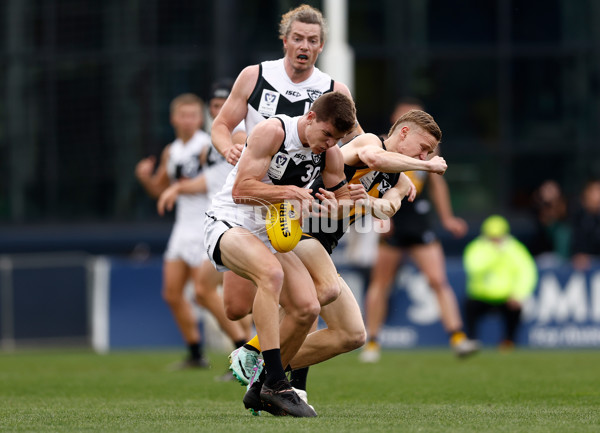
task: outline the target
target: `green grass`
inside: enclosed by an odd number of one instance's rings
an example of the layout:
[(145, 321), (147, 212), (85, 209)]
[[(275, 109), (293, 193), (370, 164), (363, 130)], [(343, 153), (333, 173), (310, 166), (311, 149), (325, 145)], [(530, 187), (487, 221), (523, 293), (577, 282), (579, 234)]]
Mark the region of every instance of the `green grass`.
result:
[(254, 417), (244, 410), (241, 401), (244, 389), (236, 383), (215, 382), (214, 377), (225, 372), (226, 354), (212, 353), (213, 370), (169, 372), (165, 366), (183, 356), (177, 352), (123, 352), (102, 356), (87, 352), (20, 352), (13, 354), (0, 354), (0, 432), (248, 432), (427, 432), (600, 432), (600, 351), (518, 351), (503, 355), (491, 349), (465, 361), (456, 360), (448, 350), (385, 352), (381, 362), (374, 365), (358, 364), (356, 351), (311, 368), (309, 379), (309, 399), (319, 414), (315, 420), (268, 416)]

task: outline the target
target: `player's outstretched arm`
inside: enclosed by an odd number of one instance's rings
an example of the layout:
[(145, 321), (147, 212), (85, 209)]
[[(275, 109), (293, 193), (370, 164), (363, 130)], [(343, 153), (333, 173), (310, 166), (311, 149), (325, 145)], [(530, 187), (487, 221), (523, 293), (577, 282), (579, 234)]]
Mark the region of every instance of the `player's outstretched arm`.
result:
[(443, 157), (435, 156), (428, 160), (417, 159), (403, 154), (384, 150), (381, 146), (379, 138), (372, 134), (364, 134), (354, 140), (369, 141), (357, 149), (358, 158), (371, 169), (388, 173), (419, 170), (431, 172), (439, 174), (444, 174), (447, 168), (447, 165)]

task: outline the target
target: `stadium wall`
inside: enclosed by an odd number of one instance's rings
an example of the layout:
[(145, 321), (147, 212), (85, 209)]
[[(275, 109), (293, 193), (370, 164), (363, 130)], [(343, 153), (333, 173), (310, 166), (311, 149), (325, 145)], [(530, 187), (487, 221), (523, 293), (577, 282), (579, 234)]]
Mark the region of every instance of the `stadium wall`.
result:
[[(169, 311), (161, 297), (162, 261), (158, 255), (143, 261), (113, 257), (68, 254), (0, 257), (0, 347), (6, 351), (20, 346), (61, 345), (88, 345), (101, 353), (110, 350), (181, 347), (182, 341)], [(525, 306), (523, 324), (517, 339), (518, 344), (531, 347), (552, 348), (600, 347), (600, 267), (595, 267), (586, 272), (578, 272), (567, 266), (540, 269), (540, 280), (534, 295)], [(423, 276), (409, 264), (404, 266), (398, 274), (390, 301), (390, 312), (381, 336), (381, 344), (387, 348), (433, 347), (447, 345), (447, 338), (440, 323), (437, 303)], [(197, 317), (204, 331), (207, 346), (227, 350), (230, 346), (210, 315), (197, 308)], [(361, 306), (368, 275), (368, 270), (341, 265), (339, 271), (354, 292)], [(461, 304), (465, 300), (464, 286), (465, 278), (459, 258), (450, 258), (447, 265), (449, 279)], [(494, 347), (501, 339), (501, 323), (498, 317), (489, 317), (482, 322), (480, 338), (485, 345)], [(192, 297), (192, 287), (187, 287), (188, 295)]]

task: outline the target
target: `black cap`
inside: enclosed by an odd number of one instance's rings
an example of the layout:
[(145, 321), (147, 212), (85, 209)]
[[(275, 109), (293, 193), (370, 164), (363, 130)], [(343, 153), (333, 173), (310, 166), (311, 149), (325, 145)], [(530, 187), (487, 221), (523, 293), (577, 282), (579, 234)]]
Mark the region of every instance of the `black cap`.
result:
[(230, 94), (233, 83), (233, 80), (226, 78), (217, 81), (212, 84), (211, 88), (210, 99), (217, 98), (227, 98)]

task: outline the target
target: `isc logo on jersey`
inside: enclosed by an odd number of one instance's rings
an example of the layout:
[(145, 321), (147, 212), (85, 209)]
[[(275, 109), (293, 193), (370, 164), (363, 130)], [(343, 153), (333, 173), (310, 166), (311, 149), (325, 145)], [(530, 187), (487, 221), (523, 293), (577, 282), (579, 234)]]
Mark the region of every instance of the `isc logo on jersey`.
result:
[(269, 206), (266, 221), (266, 228), (268, 237), (273, 247), (279, 252), (287, 252), (293, 250), (298, 243), (302, 235), (302, 230), (299, 216), (295, 214), (293, 207), (289, 202), (280, 202)]

